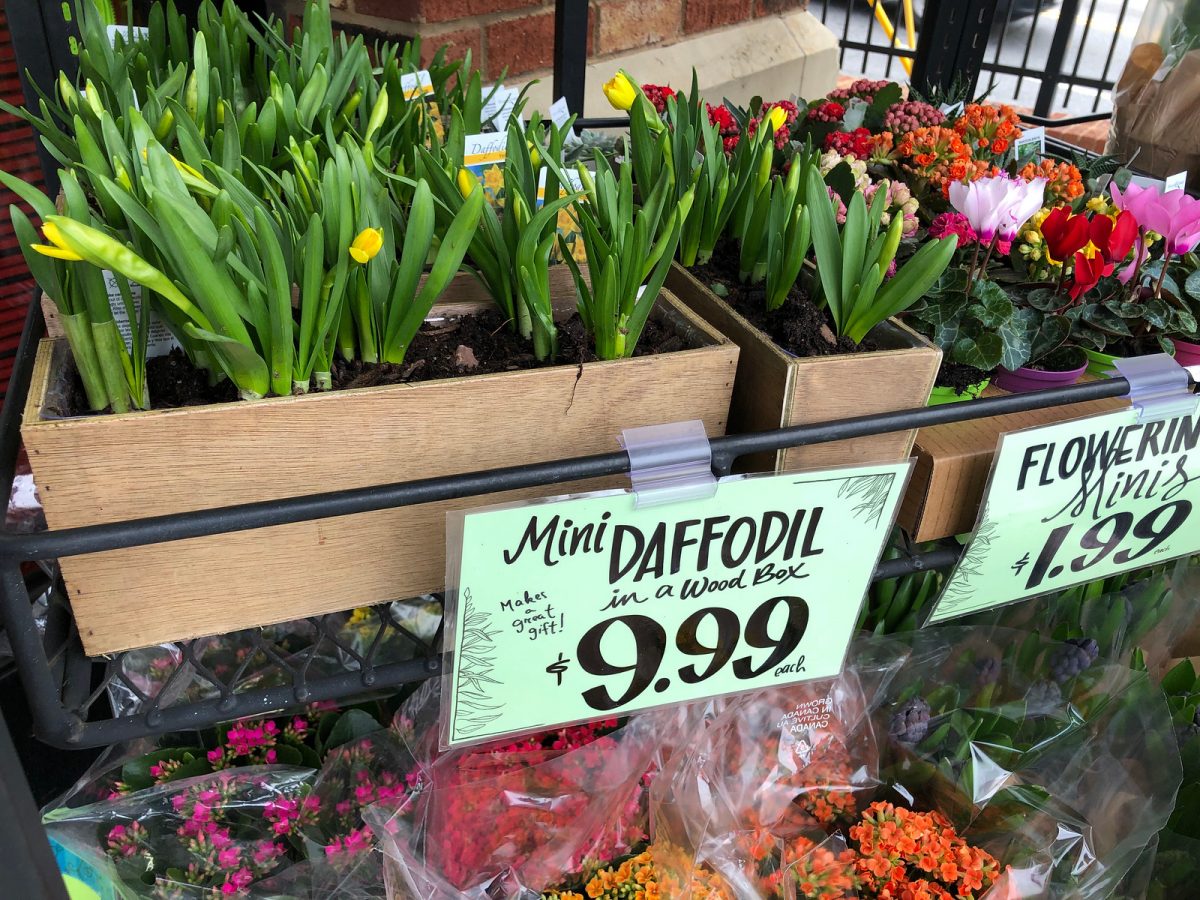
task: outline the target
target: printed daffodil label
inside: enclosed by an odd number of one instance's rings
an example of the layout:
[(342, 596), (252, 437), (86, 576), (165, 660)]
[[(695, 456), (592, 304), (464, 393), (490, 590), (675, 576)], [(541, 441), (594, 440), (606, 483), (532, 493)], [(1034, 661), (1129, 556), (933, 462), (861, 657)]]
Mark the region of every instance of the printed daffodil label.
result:
[(472, 135), (468, 135), (465, 140), (464, 168), (475, 176), (483, 187), (487, 201), (494, 206), (504, 207), (504, 180), (503, 169), (506, 156), (507, 134), (503, 132)]
[(636, 508), (632, 492), (616, 491), (451, 514), (448, 546), (462, 548), (448, 563), (446, 708), (442, 744), (456, 746), (664, 705), (836, 675), (841, 671), (867, 587), (891, 527), (909, 472), (907, 462), (776, 476), (724, 479), (711, 498)]

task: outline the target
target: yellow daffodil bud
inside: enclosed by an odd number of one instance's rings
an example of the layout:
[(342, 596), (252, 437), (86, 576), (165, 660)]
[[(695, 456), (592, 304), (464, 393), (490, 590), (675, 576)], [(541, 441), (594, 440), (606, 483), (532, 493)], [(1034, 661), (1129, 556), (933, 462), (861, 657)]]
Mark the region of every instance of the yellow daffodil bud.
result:
[(478, 184), (478, 180), (474, 174), (469, 170), (465, 168), (460, 168), (457, 177), (457, 185), (461, 195), (465, 198), (469, 197), (476, 188)]
[(44, 236), (50, 243), (49, 245), (41, 244), (32, 244), (31, 248), (41, 255), (69, 261), (80, 261), (84, 258), (68, 248), (57, 226), (48, 222), (43, 225), (42, 230)]
[(787, 111), (781, 107), (774, 107), (766, 114), (766, 122), (771, 126), (773, 133), (778, 133), (787, 120)]
[(637, 91), (633, 84), (623, 72), (618, 71), (611, 80), (603, 84), (603, 92), (610, 103), (615, 109), (629, 111), (637, 99)]
[(532, 165), (535, 169), (541, 166), (541, 157), (537, 145), (531, 141), (527, 141), (527, 145), (530, 161)]
[(383, 230), (373, 228), (366, 228), (355, 237), (349, 248), (350, 256), (358, 263), (365, 264), (378, 254), (383, 245)]

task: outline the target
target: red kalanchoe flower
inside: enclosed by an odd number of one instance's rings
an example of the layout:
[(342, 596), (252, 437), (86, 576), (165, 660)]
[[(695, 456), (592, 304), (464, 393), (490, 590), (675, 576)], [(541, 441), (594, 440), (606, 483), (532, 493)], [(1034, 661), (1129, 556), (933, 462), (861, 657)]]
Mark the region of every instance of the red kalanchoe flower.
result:
[(873, 155), (874, 145), (873, 136), (868, 129), (861, 127), (849, 132), (833, 132), (826, 136), (824, 143), (824, 149), (836, 152), (843, 157), (853, 155), (856, 159), (864, 160), (868, 159)]
[(740, 129), (731, 111), (723, 105), (714, 106), (710, 104), (706, 104), (708, 114), (710, 122), (718, 127), (723, 144), (723, 149), (727, 155), (732, 153), (740, 138)]
[(842, 104), (835, 101), (826, 101), (809, 110), (808, 115), (808, 120), (818, 122), (835, 123), (843, 121), (846, 110)]
[(642, 89), (643, 93), (654, 106), (658, 113), (662, 115), (666, 110), (668, 100), (677, 94), (671, 87), (663, 85), (647, 84), (643, 84)]

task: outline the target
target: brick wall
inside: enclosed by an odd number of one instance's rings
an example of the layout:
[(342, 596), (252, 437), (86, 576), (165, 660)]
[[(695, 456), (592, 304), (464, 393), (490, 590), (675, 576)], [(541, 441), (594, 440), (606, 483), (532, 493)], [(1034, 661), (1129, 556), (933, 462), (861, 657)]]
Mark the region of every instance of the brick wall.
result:
[[(488, 77), (495, 78), (507, 67), (510, 76), (548, 69), (551, 65), (554, 35), (554, 0), (347, 0), (331, 0), (339, 19), (362, 28), (409, 36), (419, 35), (428, 54), (439, 46), (447, 44), (453, 57), (469, 51)], [(589, 59), (621, 53), (653, 44), (670, 44), (696, 33), (805, 7), (807, 0), (589, 0)]]

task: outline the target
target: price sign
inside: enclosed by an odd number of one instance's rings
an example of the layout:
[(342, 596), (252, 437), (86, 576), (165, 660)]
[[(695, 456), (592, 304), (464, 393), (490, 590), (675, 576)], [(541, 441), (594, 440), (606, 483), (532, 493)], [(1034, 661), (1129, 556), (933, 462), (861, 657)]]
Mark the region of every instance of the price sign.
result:
[(979, 523), (962, 559), (952, 573), (928, 620), (932, 624), (1200, 551), (1200, 444), (1200, 415), (1194, 411), (1159, 421), (1139, 423), (1133, 408), (1002, 436)]
[(448, 525), (450, 545), (462, 544), (448, 564), (447, 653), (442, 744), (450, 747), (701, 698), (835, 675), (840, 671), (869, 580), (892, 524), (910, 466), (909, 462), (781, 476), (724, 479), (712, 498), (636, 509), (632, 493), (617, 491), (453, 514)]

